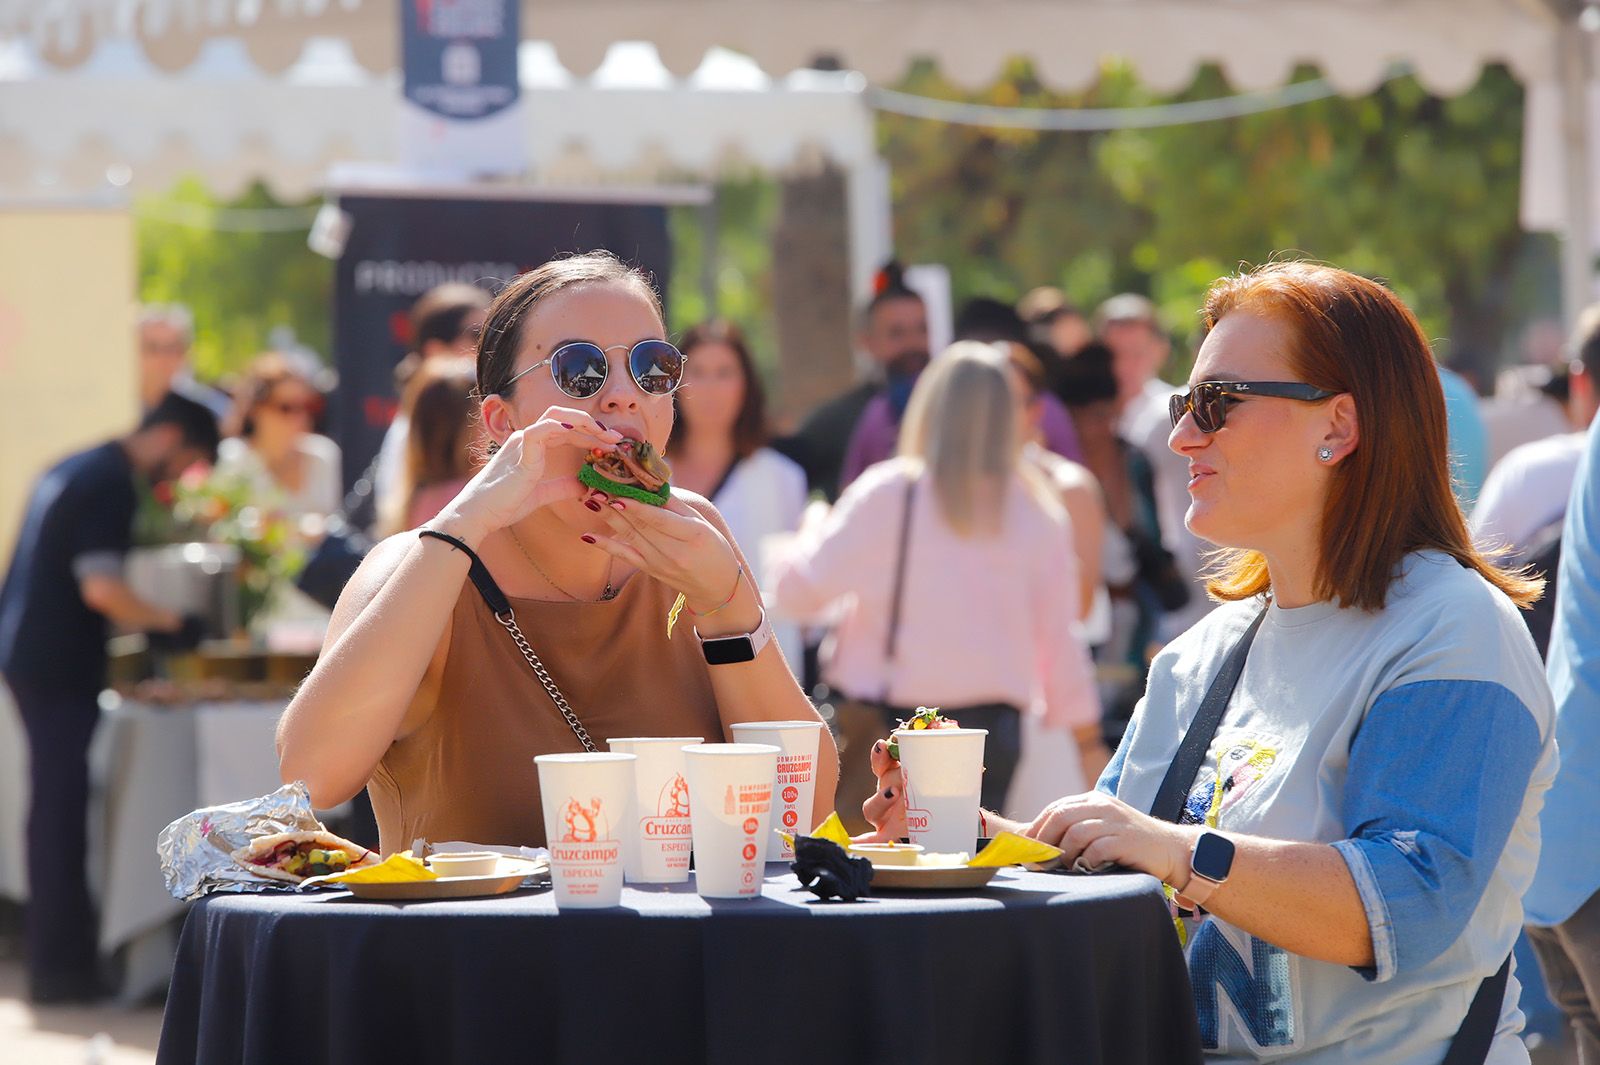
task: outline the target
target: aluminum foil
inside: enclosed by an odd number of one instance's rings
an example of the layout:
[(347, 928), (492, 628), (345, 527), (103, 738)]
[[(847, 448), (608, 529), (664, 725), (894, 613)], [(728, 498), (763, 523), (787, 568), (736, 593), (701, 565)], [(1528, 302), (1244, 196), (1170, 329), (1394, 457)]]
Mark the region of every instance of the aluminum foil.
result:
[(295, 782), (264, 796), (194, 811), (170, 823), (158, 836), (157, 851), (166, 888), (174, 898), (188, 901), (216, 892), (294, 891), (294, 885), (268, 880), (245, 870), (232, 860), (231, 853), (258, 837), (274, 833), (323, 829), (313, 811), (305, 783)]

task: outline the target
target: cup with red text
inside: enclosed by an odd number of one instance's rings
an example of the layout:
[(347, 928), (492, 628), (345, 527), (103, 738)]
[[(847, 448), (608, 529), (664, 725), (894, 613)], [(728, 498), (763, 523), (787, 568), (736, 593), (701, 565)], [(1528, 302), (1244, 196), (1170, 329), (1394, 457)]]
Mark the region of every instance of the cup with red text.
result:
[(635, 755), (622, 753), (583, 753), (536, 756), (547, 842), (550, 853), (554, 898), (558, 909), (617, 907), (623, 883), (625, 842), (632, 831), (635, 814)]
[(825, 727), (821, 721), (792, 720), (735, 723), (730, 727), (736, 742), (770, 744), (780, 749), (776, 772), (772, 830), (769, 834), (766, 861), (793, 861), (794, 850), (779, 833), (786, 832), (792, 836), (810, 833), (813, 825), (817, 762), (819, 755), (821, 730)]
[(944, 728), (921, 730), (900, 729), (895, 732), (904, 779), (907, 830), (910, 841), (930, 853), (971, 853), (979, 830), (979, 806), (982, 782), (986, 729)]
[(684, 746), (702, 743), (702, 737), (635, 737), (606, 740), (611, 751), (632, 754), (637, 758), (635, 765), (635, 812), (633, 835), (624, 851), (626, 881), (632, 883), (680, 883), (688, 880), (692, 847), (689, 791)]
[(770, 744), (714, 743), (685, 746), (687, 764), (697, 893), (706, 898), (752, 898), (760, 895), (765, 873), (766, 846), (771, 824), (774, 785), (780, 749)]

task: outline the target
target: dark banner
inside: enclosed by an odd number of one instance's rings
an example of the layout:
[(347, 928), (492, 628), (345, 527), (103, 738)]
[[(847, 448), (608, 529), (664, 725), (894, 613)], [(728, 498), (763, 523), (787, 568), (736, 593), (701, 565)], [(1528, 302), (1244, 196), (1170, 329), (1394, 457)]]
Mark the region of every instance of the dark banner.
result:
[(561, 253), (606, 249), (650, 272), (664, 296), (671, 264), (666, 212), (662, 205), (384, 196), (340, 195), (338, 203), (352, 225), (335, 273), (334, 343), (339, 385), (331, 403), (331, 431), (343, 450), (346, 488), (369, 467), (398, 405), (392, 370), (409, 349), (409, 314), (412, 304), (432, 287), (452, 280), (477, 284), (493, 292), (511, 278)]
[(481, 119), (514, 104), (520, 94), (517, 69), (520, 5), (516, 0), (403, 0), (403, 89), (405, 98), (437, 117), (457, 121)]

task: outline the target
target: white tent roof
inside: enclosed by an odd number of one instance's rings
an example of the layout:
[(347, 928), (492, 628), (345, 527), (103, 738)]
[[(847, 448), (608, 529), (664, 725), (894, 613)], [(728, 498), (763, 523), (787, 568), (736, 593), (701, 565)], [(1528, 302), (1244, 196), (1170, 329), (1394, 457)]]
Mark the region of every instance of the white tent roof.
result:
[[(254, 179), (265, 179), (281, 197), (300, 197), (315, 189), (333, 163), (390, 161), (397, 157), (399, 93), (394, 72), (373, 76), (356, 64), (342, 40), (315, 40), (280, 78), (261, 75), (238, 40), (210, 41), (182, 74), (168, 75), (153, 68), (133, 41), (106, 42), (81, 66), (67, 73), (47, 66), (22, 42), (0, 48), (0, 196), (74, 195), (125, 188), (162, 189), (184, 174), (199, 173), (218, 193), (232, 194)], [(873, 125), (859, 74), (803, 71), (773, 80), (745, 57), (714, 48), (686, 79), (668, 73), (649, 44), (616, 44), (590, 78), (577, 78), (562, 67), (549, 43), (530, 40), (520, 50), (529, 149), (540, 184), (576, 184), (597, 180), (656, 180), (666, 176), (703, 178), (745, 165), (779, 172), (822, 158), (849, 170), (875, 159)]]
[[(1106, 55), (1125, 56), (1149, 85), (1170, 90), (1189, 84), (1198, 64), (1216, 60), (1240, 89), (1280, 85), (1295, 63), (1314, 62), (1340, 89), (1353, 94), (1376, 88), (1390, 62), (1407, 61), (1431, 90), (1451, 95), (1472, 84), (1484, 63), (1505, 62), (1525, 81), (1551, 68), (1549, 0), (1015, 0), (521, 0), (526, 33), (558, 42), (561, 63), (579, 76), (596, 70), (617, 38), (654, 41), (668, 70), (687, 76), (710, 48), (718, 44), (748, 55), (763, 69), (781, 73), (807, 66), (820, 54), (832, 55), (876, 81), (895, 81), (917, 57), (933, 57), (952, 78), (974, 85), (991, 82), (1007, 57), (1029, 55), (1050, 83), (1062, 87), (1087, 85)], [(155, 66), (174, 71), (192, 64), (205, 40), (221, 35), (239, 35), (260, 70), (281, 71), (294, 63), (311, 37), (342, 37), (367, 70), (388, 71), (399, 53), (395, 0), (0, 0), (0, 37), (27, 37), (53, 65), (83, 63), (104, 37), (134, 37)]]

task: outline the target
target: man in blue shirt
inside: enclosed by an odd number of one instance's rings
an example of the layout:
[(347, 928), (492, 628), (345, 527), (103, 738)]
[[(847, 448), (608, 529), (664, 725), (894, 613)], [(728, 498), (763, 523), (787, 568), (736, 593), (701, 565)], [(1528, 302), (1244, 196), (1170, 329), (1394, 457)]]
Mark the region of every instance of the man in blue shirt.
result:
[(29, 742), (32, 792), (27, 828), (28, 904), (26, 927), (31, 996), (36, 1003), (82, 1001), (98, 997), (95, 924), (84, 869), (88, 788), (87, 753), (98, 716), (98, 695), (107, 678), (106, 642), (111, 622), (128, 629), (179, 634), (183, 640), (197, 640), (196, 622), (142, 601), (122, 579), (122, 562), (129, 548), (137, 498), (135, 477), (151, 483), (173, 478), (190, 464), (214, 459), (219, 435), (214, 416), (201, 403), (170, 393), (145, 415), (134, 433), (69, 456), (45, 473), (34, 486), (0, 595), (0, 672), (15, 699)]
[(1542, 850), (1535, 878), (1525, 897), (1529, 938), (1539, 958), (1550, 994), (1572, 1025), (1582, 1065), (1600, 1065), (1600, 835), (1594, 824), (1600, 808), (1600, 433), (1598, 420), (1590, 429), (1564, 522), (1555, 615), (1548, 655), (1548, 676), (1556, 708), (1556, 732), (1561, 764), (1541, 815)]

